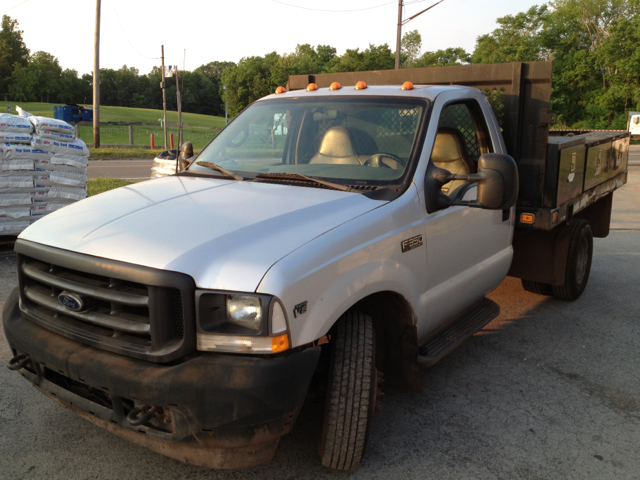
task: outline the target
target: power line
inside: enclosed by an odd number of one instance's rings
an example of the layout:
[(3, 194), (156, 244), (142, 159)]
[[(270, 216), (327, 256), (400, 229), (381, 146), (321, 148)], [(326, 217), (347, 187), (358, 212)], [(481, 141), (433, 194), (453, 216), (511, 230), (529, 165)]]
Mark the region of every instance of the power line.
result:
[(313, 11), (324, 12), (338, 13), (349, 12), (355, 12), (369, 10), (378, 8), (395, 3), (395, 1), (385, 3), (369, 7), (354, 9), (334, 10), (336, 9), (321, 9), (305, 7), (291, 4), (283, 2), (279, 0), (272, 0), (272, 2), (295, 8)]
[(115, 14), (121, 29), (124, 35), (134, 52), (138, 54), (140, 56), (144, 58), (151, 59), (160, 59), (160, 57), (149, 57), (140, 53), (133, 45), (126, 33), (120, 21), (118, 13), (116, 9), (115, 3), (113, 3), (113, 6)]
[(2, 11), (2, 16), (3, 15), (8, 12), (27, 2), (29, 0), (25, 0), (20, 3), (16, 5), (15, 6), (8, 9), (3, 12)]

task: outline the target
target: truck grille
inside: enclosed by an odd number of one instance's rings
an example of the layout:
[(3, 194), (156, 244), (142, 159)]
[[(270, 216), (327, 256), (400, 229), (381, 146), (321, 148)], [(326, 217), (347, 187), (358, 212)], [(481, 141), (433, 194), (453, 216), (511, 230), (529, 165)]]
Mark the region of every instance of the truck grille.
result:
[[(20, 241), (15, 245), (18, 252), (22, 310), (28, 318), (42, 326), (72, 339), (118, 353), (155, 362), (171, 361), (194, 350), (193, 314), (193, 300), (195, 287), (190, 277), (181, 274), (156, 270), (73, 253)], [(60, 295), (71, 296), (79, 302), (72, 309), (62, 304)]]

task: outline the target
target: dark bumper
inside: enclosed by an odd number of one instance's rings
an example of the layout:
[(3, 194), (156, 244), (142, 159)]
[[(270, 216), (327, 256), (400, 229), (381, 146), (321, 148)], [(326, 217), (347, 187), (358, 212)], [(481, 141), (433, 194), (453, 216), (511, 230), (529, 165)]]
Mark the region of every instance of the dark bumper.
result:
[[(126, 357), (81, 344), (53, 333), (24, 318), (18, 307), (18, 289), (7, 299), (3, 313), (4, 331), (14, 354), (25, 354), (33, 361), (19, 372), (43, 392), (87, 419), (125, 438), (176, 459), (214, 468), (236, 468), (260, 464), (270, 459), (281, 436), (291, 430), (303, 402), (320, 354), (320, 347), (313, 347), (272, 357), (257, 357), (215, 354), (201, 354), (174, 365), (159, 365)], [(161, 407), (161, 415), (140, 426), (132, 426), (125, 416), (133, 404)]]

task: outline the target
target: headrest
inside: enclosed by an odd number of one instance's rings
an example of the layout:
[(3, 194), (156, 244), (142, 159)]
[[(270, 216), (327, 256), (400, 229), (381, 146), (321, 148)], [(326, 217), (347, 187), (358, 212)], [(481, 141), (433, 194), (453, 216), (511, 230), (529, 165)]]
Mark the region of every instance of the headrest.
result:
[(457, 130), (445, 127), (440, 127), (438, 131), (435, 141), (432, 157), (433, 162), (449, 162), (459, 160), (465, 158), (466, 150), (460, 134)]
[(329, 129), (325, 133), (318, 152), (319, 154), (332, 157), (350, 157), (356, 155), (351, 137), (351, 136), (346, 128), (341, 126), (337, 126)]

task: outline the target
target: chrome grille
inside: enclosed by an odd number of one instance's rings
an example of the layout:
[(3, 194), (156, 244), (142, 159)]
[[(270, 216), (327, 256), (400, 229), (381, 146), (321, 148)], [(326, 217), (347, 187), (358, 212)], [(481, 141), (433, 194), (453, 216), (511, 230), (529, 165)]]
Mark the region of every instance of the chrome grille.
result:
[[(194, 350), (193, 328), (187, 318), (193, 319), (193, 294), (195, 287), (190, 277), (173, 272), (167, 272), (90, 257), (40, 246), (33, 248), (26, 241), (16, 245), (16, 251), (37, 249), (34, 256), (19, 254), (19, 265), (21, 293), (21, 309), (28, 318), (45, 327), (70, 338), (111, 351), (156, 362), (170, 361)], [(72, 295), (81, 300), (82, 304), (76, 311), (64, 306), (58, 298), (59, 294)]]

